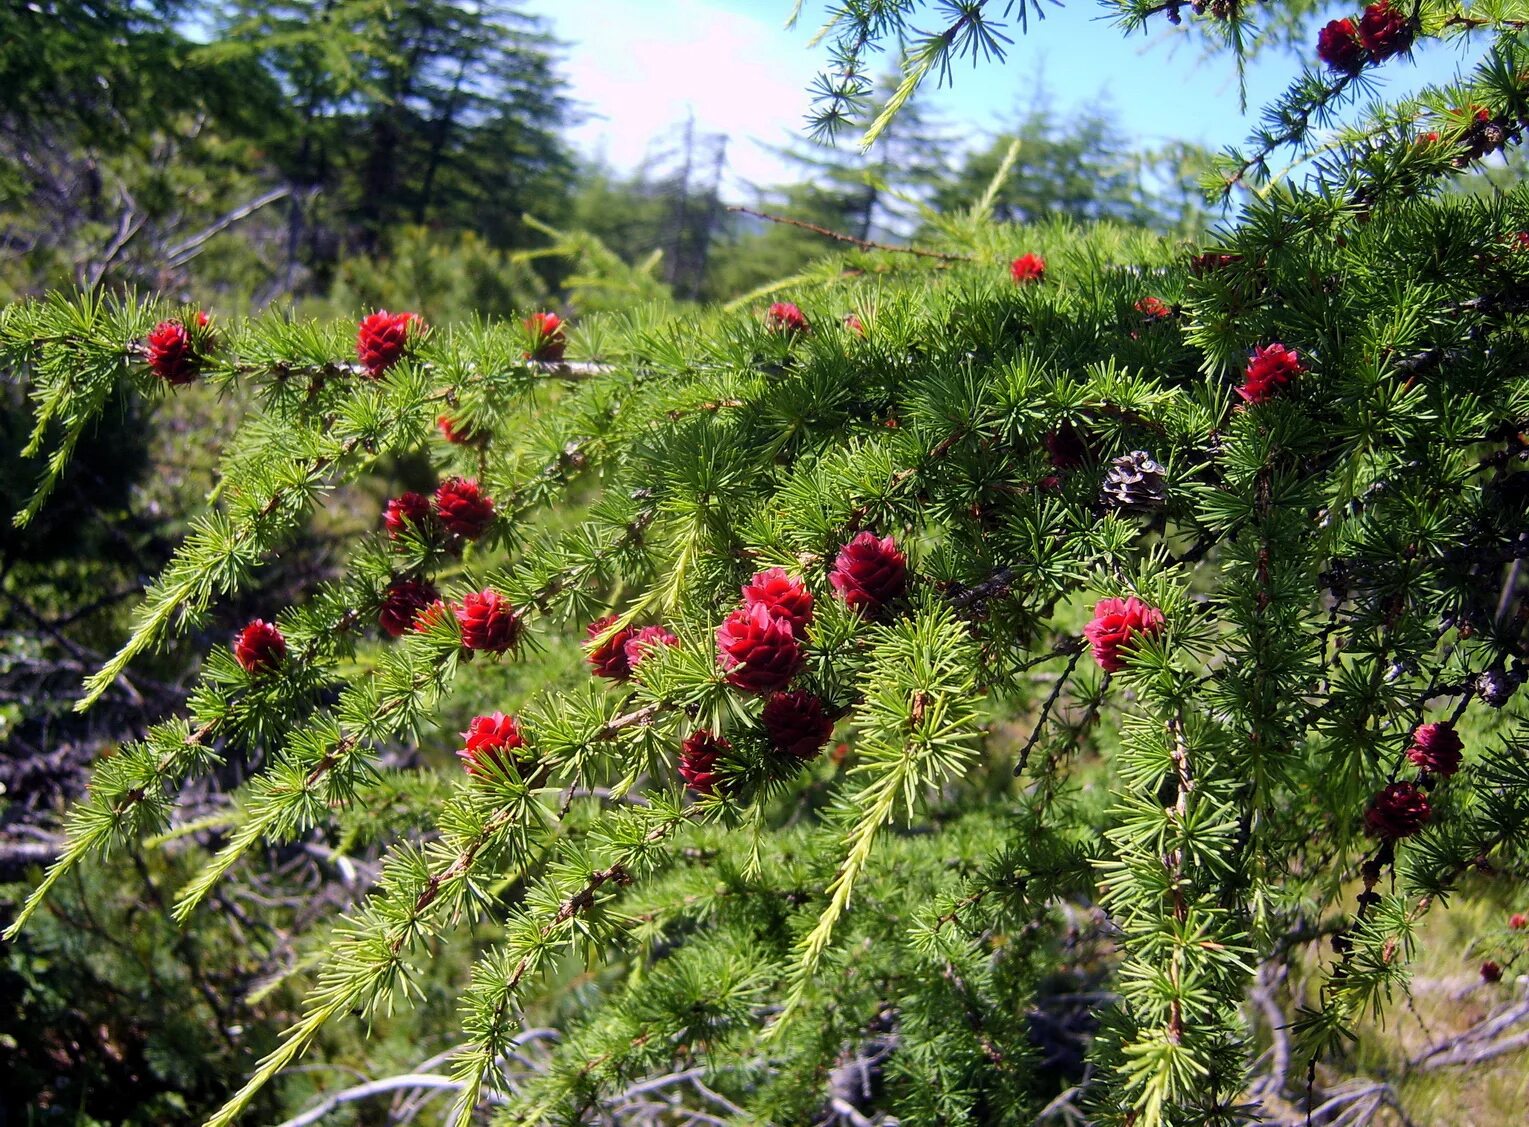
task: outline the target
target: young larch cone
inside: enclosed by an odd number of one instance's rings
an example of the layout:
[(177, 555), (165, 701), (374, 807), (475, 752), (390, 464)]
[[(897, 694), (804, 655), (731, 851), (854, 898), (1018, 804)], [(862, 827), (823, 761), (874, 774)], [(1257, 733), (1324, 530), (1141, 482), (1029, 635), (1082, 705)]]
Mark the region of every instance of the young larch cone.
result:
[(437, 419), (437, 426), (443, 438), (449, 443), (455, 445), (476, 446), (487, 442), (487, 435), (458, 420), (453, 420), (449, 415), (440, 415)]
[(1445, 777), (1455, 774), (1460, 767), (1464, 745), (1453, 724), (1447, 721), (1419, 725), (1415, 730), (1407, 754), (1408, 759), (1423, 771)]
[(717, 760), (732, 748), (730, 742), (704, 729), (697, 729), (684, 739), (678, 765), (678, 772), (691, 790), (704, 796), (714, 793), (722, 780), (715, 768)]
[(1295, 377), (1305, 371), (1297, 352), (1276, 342), (1255, 349), (1245, 370), (1243, 386), (1237, 389), (1239, 396), (1248, 404), (1257, 404), (1266, 401)]
[(749, 692), (762, 693), (784, 688), (802, 667), (803, 655), (789, 621), (773, 616), (762, 604), (734, 610), (716, 631), (721, 667), (728, 672), (726, 679), (729, 684)]
[(764, 606), (773, 616), (788, 620), (795, 635), (800, 639), (813, 618), (813, 597), (802, 581), (788, 575), (784, 569), (776, 567), (758, 573), (741, 589), (745, 607)]
[(358, 360), (371, 378), (379, 378), (404, 355), (413, 337), (424, 330), (424, 322), (417, 314), (410, 312), (396, 313), (380, 310), (363, 318), (359, 323), (356, 348)]
[(1366, 828), (1371, 835), (1386, 840), (1400, 839), (1417, 833), (1430, 819), (1432, 812), (1426, 796), (1416, 784), (1404, 781), (1391, 783), (1373, 796), (1364, 816)]
[(1112, 673), (1125, 668), (1127, 663), (1123, 650), (1138, 639), (1158, 636), (1164, 628), (1165, 620), (1162, 611), (1133, 596), (1124, 599), (1106, 598), (1097, 603), (1092, 620), (1082, 628), (1084, 637), (1090, 644), (1094, 658), (1101, 668)]
[(810, 327), (806, 317), (798, 306), (790, 302), (775, 302), (769, 308), (766, 315), (766, 328), (773, 332), (791, 334), (808, 332)]
[(1034, 253), (1027, 253), (1012, 260), (1010, 267), (1011, 277), (1016, 284), (1030, 284), (1043, 282), (1046, 269), (1046, 263), (1043, 257)]
[(441, 483), (434, 496), (434, 513), (448, 531), (467, 540), (475, 540), (484, 534), (492, 522), (495, 512), (493, 501), (482, 489), (476, 480), (453, 477)]
[(905, 592), (907, 582), (906, 557), (899, 549), (892, 537), (877, 538), (873, 532), (862, 531), (840, 549), (829, 577), (830, 585), (848, 607), (872, 617)]
[(248, 623), (236, 637), (233, 649), (236, 660), (248, 673), (255, 674), (271, 672), (278, 668), (285, 658), (287, 651), (285, 639), (279, 629), (273, 624), (257, 618)]
[[(202, 364), (191, 332), (181, 320), (168, 320), (158, 323), (145, 339), (145, 354), (148, 366), (153, 374), (173, 386), (182, 386), (194, 382)], [(202, 326), (206, 324), (205, 314), (200, 314)]]
[(518, 639), (523, 625), (519, 614), (505, 597), (490, 588), (467, 595), (455, 612), (460, 626), (462, 643), (468, 650), (501, 653), (511, 648)]
[(630, 679), (631, 667), (625, 652), (626, 643), (633, 637), (633, 630), (629, 627), (614, 631), (602, 642), (595, 642), (618, 621), (619, 616), (613, 614), (598, 619), (590, 624), (586, 633), (587, 660), (595, 674), (613, 681), (622, 682)]
[(470, 721), (468, 729), (462, 733), (466, 745), (457, 753), (469, 775), (481, 778), (490, 777), (496, 769), (500, 773), (506, 772), (516, 757), (509, 753), (526, 746), (515, 717), (496, 710), (493, 714), (476, 716)]
[(796, 691), (772, 693), (764, 707), (761, 720), (772, 747), (803, 760), (816, 756), (832, 733), (833, 721), (827, 714), (821, 699), (812, 693)]
[(1317, 56), (1326, 66), (1338, 73), (1353, 74), (1361, 70), (1368, 58), (1368, 52), (1359, 37), (1359, 28), (1351, 17), (1331, 21), (1320, 30), (1317, 41)]
[(427, 581), (410, 578), (399, 578), (393, 580), (385, 590), (379, 613), (379, 627), (391, 637), (398, 637), (411, 630), (420, 612), (439, 598), (435, 587)]
[(418, 492), (408, 491), (395, 498), (390, 499), (386, 504), (383, 513), (383, 523), (390, 537), (395, 539), (401, 536), (407, 529), (412, 528), (417, 532), (423, 531), (430, 516), (430, 500)]
[(1367, 6), (1362, 13), (1358, 28), (1359, 40), (1377, 63), (1410, 49), (1413, 41), (1413, 29), (1406, 14), (1390, 4), (1389, 0), (1380, 0)]
[(523, 326), (531, 338), (531, 350), (526, 358), (544, 362), (557, 363), (564, 361), (566, 346), (566, 334), (563, 319), (553, 312), (538, 312), (526, 318)]
[(680, 640), (666, 628), (660, 625), (649, 625), (633, 631), (623, 644), (623, 651), (629, 670), (635, 668), (652, 649), (659, 646), (676, 646)]

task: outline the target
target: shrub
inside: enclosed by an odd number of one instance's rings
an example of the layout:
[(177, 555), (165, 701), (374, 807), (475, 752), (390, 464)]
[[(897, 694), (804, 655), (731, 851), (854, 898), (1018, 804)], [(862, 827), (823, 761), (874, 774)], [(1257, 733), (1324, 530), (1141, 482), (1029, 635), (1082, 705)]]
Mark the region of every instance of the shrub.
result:
[[(457, 1122), (466, 1123), (487, 1084), (503, 1088), (511, 1121), (565, 1120), (628, 1098), (638, 1078), (705, 1077), (697, 1098), (783, 1124), (875, 1105), (908, 1123), (1027, 1122), (1066, 1087), (1100, 1123), (1216, 1123), (1244, 1116), (1255, 1035), (1242, 1004), (1256, 974), (1321, 939), (1333, 950), (1291, 1034), (1303, 1065), (1336, 1050), (1358, 1020), (1404, 986), (1418, 918), (1471, 872), (1521, 867), (1529, 824), (1529, 736), (1515, 694), (1527, 671), (1520, 564), (1529, 553), (1529, 443), (1527, 191), (1488, 201), (1442, 195), (1438, 178), (1454, 160), (1393, 140), (1312, 188), (1269, 187), (1216, 246), (1199, 253), (1120, 228), (995, 228), (974, 208), (920, 254), (857, 250), (824, 267), (825, 284), (790, 295), (803, 323), (784, 332), (768, 307), (575, 319), (564, 359), (540, 362), (525, 323), (433, 327), (373, 379), (351, 362), (357, 326), (264, 319), (229, 325), (199, 378), (252, 389), (261, 404), (225, 454), (223, 494), (152, 587), (124, 648), (87, 683), (86, 706), (138, 655), (189, 629), (250, 580), (327, 499), (396, 454), (427, 447), (443, 481), (468, 482), (491, 506), (466, 537), (438, 499), (357, 539), (340, 577), (274, 614), (285, 656), (254, 673), (215, 647), (188, 709), (102, 763), (65, 846), (10, 932), (74, 866), (164, 829), (187, 782), (255, 746), (269, 763), (239, 793), (221, 849), (177, 899), (182, 920), (260, 846), (313, 836), (392, 780), (382, 753), (416, 746), (443, 759), (464, 745), (434, 722), (471, 671), (526, 660), (547, 640), (579, 639), (605, 674), (471, 707), (514, 717), (515, 754), (474, 757), (446, 799), (396, 837), (371, 895), (338, 925), (301, 1019), (214, 1122), (227, 1122), (332, 1021), (397, 1005), (443, 944), (488, 940), (462, 993)], [(135, 343), (174, 309), (54, 300), (0, 313), (0, 358), (32, 370), (41, 417), (58, 419), (68, 445), (120, 385), (162, 396)], [(815, 698), (843, 744), (811, 757), (775, 738), (766, 711), (782, 691)], [(441, 594), (396, 638), (373, 626), (398, 581), (430, 582)], [(1431, 771), (1408, 756), (1425, 721), (1468, 734), (1457, 771)], [(779, 615), (755, 595), (776, 568), (811, 594), (811, 620)], [(555, 1022), (562, 1040), (528, 1068), (511, 1054), (534, 1018)], [(1527, 68), (1511, 38), (1488, 79), (1512, 85)], [(447, 443), (435, 423), (447, 407), (479, 440)], [(1024, 254), (1047, 267), (1016, 285), (1010, 264)]]

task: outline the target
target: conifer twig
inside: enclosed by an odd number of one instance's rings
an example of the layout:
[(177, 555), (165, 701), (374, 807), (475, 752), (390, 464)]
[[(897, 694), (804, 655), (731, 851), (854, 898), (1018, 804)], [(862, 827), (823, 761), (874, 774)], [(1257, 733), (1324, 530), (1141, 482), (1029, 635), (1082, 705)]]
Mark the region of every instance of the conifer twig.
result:
[(775, 223), (793, 226), (830, 239), (865, 249), (907, 254), (948, 262), (973, 261), (972, 256), (945, 253), (914, 247), (897, 246), (859, 238), (835, 231), (810, 222), (760, 211), (739, 205), (728, 205), (728, 211), (752, 216)]

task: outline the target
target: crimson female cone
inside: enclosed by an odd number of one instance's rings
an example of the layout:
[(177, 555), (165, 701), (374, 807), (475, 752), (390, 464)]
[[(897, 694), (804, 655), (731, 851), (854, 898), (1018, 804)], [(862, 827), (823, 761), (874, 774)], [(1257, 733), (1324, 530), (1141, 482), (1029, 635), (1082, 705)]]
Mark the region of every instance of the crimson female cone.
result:
[(1365, 814), (1365, 826), (1373, 836), (1386, 840), (1403, 838), (1417, 833), (1431, 818), (1432, 811), (1426, 796), (1416, 784), (1409, 782), (1393, 782), (1373, 796)]
[(425, 329), (424, 322), (417, 314), (410, 312), (396, 313), (380, 310), (362, 319), (358, 326), (356, 349), (358, 359), (368, 376), (374, 379), (379, 378), (403, 356), (413, 338)]
[(1118, 672), (1126, 667), (1125, 649), (1139, 639), (1155, 637), (1162, 632), (1165, 620), (1161, 611), (1132, 596), (1126, 599), (1106, 598), (1096, 604), (1093, 618), (1083, 629), (1084, 636), (1091, 646), (1095, 661), (1107, 672)]
[(511, 648), (519, 638), (522, 626), (519, 614), (505, 597), (490, 588), (467, 595), (455, 612), (460, 626), (462, 645), (469, 650), (502, 653)]
[(1425, 772), (1447, 777), (1457, 773), (1462, 760), (1463, 742), (1452, 724), (1447, 721), (1419, 725), (1415, 730), (1407, 754), (1409, 760)]
[(474, 717), (470, 722), (468, 730), (462, 733), (466, 746), (457, 752), (464, 764), (464, 769), (471, 775), (482, 778), (491, 776), (496, 768), (500, 773), (506, 771), (515, 758), (510, 753), (525, 746), (525, 741), (515, 717), (498, 711), (491, 714)]
[(650, 651), (659, 646), (678, 646), (679, 639), (665, 627), (658, 625), (649, 625), (632, 632), (623, 645), (624, 656), (629, 670), (635, 668)]
[(808, 332), (810, 327), (806, 317), (798, 306), (790, 302), (775, 302), (769, 308), (766, 315), (766, 327), (773, 332), (791, 334)]
[(410, 578), (398, 578), (391, 582), (384, 593), (379, 613), (379, 627), (390, 636), (396, 638), (410, 630), (419, 614), (439, 597), (436, 588), (427, 581)]
[(872, 532), (864, 531), (857, 535), (839, 551), (828, 582), (847, 606), (868, 615), (874, 615), (904, 593), (907, 581), (906, 559), (891, 536), (878, 539)]
[(271, 672), (278, 668), (285, 658), (287, 649), (284, 637), (276, 625), (257, 618), (253, 620), (237, 635), (233, 649), (236, 660), (248, 672), (253, 675)]
[(619, 616), (613, 614), (598, 619), (589, 625), (586, 638), (587, 660), (596, 675), (618, 682), (625, 681), (631, 676), (631, 666), (626, 654), (625, 645), (634, 636), (631, 628), (623, 628), (608, 634), (603, 641), (596, 641), (618, 621)]
[[(158, 323), (145, 339), (145, 357), (152, 373), (172, 386), (182, 386), (194, 382), (201, 368), (201, 360), (192, 331), (182, 321), (172, 319)], [(209, 322), (205, 312), (198, 312), (197, 325), (204, 338), (208, 335), (205, 330)]]
[(778, 750), (803, 760), (813, 758), (828, 740), (833, 728), (833, 720), (828, 716), (820, 698), (809, 692), (794, 691), (773, 693), (764, 706), (761, 720), (772, 746)]
[(398, 538), (411, 528), (418, 532), (423, 530), (430, 515), (430, 500), (418, 492), (408, 491), (386, 502), (383, 514), (383, 523), (390, 538)]
[(495, 510), (493, 501), (482, 489), (477, 480), (452, 477), (441, 483), (434, 496), (434, 510), (442, 525), (450, 532), (467, 540), (474, 540), (482, 536), (492, 522)]
[(763, 693), (784, 688), (803, 665), (803, 653), (788, 620), (775, 617), (761, 604), (734, 610), (718, 629), (716, 635), (722, 669), (729, 671), (726, 678), (729, 684), (749, 692)]
[(729, 741), (703, 729), (696, 729), (683, 741), (678, 771), (688, 787), (699, 794), (706, 795), (714, 793), (722, 781), (722, 776), (716, 769), (716, 761), (732, 748)]
[(549, 363), (559, 363), (565, 358), (566, 338), (563, 321), (557, 314), (549, 312), (538, 312), (525, 319), (524, 326), (532, 341), (531, 350), (526, 358)]
[(1304, 373), (1305, 369), (1296, 350), (1287, 348), (1279, 342), (1275, 342), (1255, 349), (1245, 370), (1243, 385), (1237, 389), (1238, 395), (1248, 404), (1258, 404), (1266, 401), (1298, 375)]
[(813, 596), (801, 581), (790, 576), (781, 568), (776, 567), (758, 573), (741, 589), (745, 607), (764, 606), (773, 616), (788, 620), (796, 637), (801, 638), (813, 617)]

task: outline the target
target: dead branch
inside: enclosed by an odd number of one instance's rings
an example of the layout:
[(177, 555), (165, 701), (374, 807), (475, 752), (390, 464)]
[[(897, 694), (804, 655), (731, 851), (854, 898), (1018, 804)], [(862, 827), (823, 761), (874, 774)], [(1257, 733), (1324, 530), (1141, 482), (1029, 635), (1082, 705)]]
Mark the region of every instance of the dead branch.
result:
[(973, 261), (972, 256), (948, 254), (915, 247), (904, 247), (862, 239), (835, 231), (809, 222), (759, 211), (739, 205), (729, 205), (727, 211), (745, 214), (776, 223), (794, 226), (833, 240), (866, 249), (908, 254), (947, 262), (962, 261)]
[(196, 256), (204, 245), (218, 234), (272, 203), (287, 198), (293, 192), (290, 184), (272, 189), (225, 213), (200, 232), (164, 250), (164, 264), (171, 268), (182, 266)]

